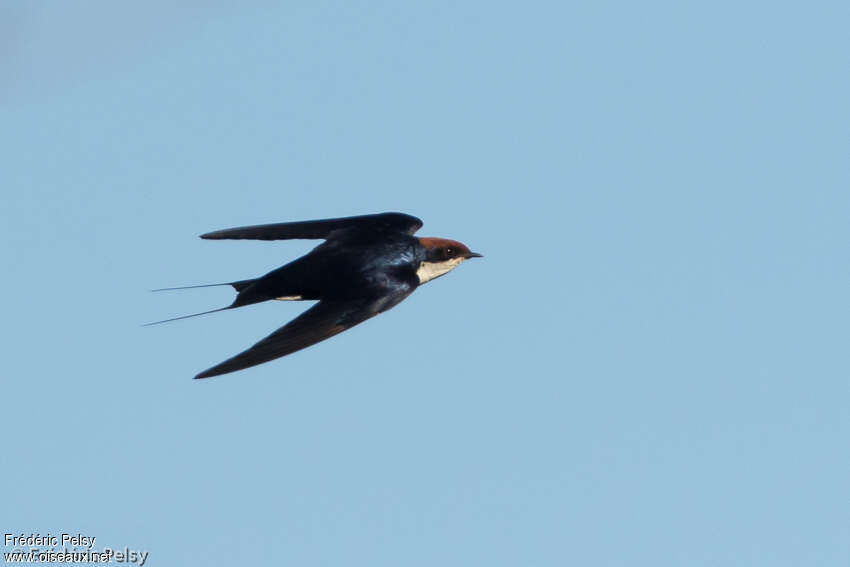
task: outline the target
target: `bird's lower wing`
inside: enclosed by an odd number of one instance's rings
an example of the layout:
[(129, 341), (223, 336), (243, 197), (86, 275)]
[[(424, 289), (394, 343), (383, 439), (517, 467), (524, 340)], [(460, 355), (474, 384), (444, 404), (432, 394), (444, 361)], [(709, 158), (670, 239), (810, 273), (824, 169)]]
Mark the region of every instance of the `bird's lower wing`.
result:
[(266, 240), (305, 239), (327, 239), (334, 231), (351, 229), (360, 230), (386, 230), (411, 234), (415, 233), (422, 225), (422, 221), (415, 217), (401, 213), (382, 213), (376, 214), (328, 219), (259, 225), (231, 228), (210, 232), (200, 236), (204, 239), (243, 239)]
[(350, 328), (387, 309), (402, 299), (402, 296), (390, 306), (380, 301), (365, 299), (345, 301), (321, 301), (284, 326), (246, 350), (223, 362), (198, 374), (195, 378), (206, 378), (231, 372), (254, 366), (289, 354), (322, 341)]

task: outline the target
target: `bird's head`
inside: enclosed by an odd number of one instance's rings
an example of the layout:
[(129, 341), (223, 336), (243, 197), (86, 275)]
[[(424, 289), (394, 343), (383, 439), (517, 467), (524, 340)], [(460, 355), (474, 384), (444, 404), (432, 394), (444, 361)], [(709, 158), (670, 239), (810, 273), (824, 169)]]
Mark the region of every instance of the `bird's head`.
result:
[(425, 260), (421, 262), (417, 272), (420, 284), (424, 283), (447, 273), (469, 258), (483, 257), (482, 255), (471, 251), (463, 244), (453, 240), (429, 237), (420, 237), (419, 240), (425, 250)]

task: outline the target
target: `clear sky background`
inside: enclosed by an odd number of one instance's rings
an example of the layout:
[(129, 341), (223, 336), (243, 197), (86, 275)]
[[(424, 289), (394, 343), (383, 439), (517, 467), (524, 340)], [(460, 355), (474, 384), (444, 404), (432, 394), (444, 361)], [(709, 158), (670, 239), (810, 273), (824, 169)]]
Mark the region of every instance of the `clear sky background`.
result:
[[(232, 3), (98, 0), (84, 3), (10, 2), (0, 8), (0, 178), (2, 235), (2, 530), (19, 534), (77, 532), (98, 538), (95, 546), (149, 550), (148, 565), (409, 565), (782, 566), (850, 564), (850, 424), (848, 380), (850, 49), (847, 2), (525, 2), (384, 2)], [(229, 226), (381, 212), (404, 211), (425, 220), (421, 235), (455, 238), (486, 255), (425, 286), (395, 309), (333, 339), (270, 364), (201, 382), (190, 377), (255, 342), (308, 307), (302, 303), (270, 303), (154, 327), (141, 323), (227, 305), (234, 295), (227, 287), (152, 294), (150, 288), (257, 277), (311, 249), (312, 242), (208, 242), (197, 235)]]

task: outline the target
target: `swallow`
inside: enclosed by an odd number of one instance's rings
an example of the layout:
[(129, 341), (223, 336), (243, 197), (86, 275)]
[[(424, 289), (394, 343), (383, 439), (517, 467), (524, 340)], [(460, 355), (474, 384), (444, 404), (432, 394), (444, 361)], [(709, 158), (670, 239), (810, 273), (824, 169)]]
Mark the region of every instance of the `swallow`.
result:
[(242, 240), (324, 239), (322, 243), (305, 255), (258, 278), (224, 283), (161, 289), (157, 291), (215, 286), (232, 286), (238, 294), (232, 304), (218, 309), (156, 322), (149, 325), (226, 310), (272, 300), (319, 301), (302, 314), (246, 350), (196, 375), (196, 379), (207, 378), (249, 368), (290, 354), (327, 339), (392, 308), (408, 297), (418, 286), (446, 274), (468, 259), (482, 257), (460, 242), (441, 238), (412, 236), (423, 224), (419, 218), (400, 213), (382, 213), (340, 218), (267, 224), (224, 229), (200, 235), (202, 239), (213, 240), (233, 239)]

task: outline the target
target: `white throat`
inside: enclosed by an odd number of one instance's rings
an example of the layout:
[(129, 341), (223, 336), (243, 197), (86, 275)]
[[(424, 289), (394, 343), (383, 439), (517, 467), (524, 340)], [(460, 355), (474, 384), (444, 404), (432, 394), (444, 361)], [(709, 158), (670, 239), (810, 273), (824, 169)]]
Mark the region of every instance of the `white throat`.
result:
[(416, 273), (420, 284), (423, 284), (447, 273), (459, 265), (465, 258), (456, 257), (442, 262), (422, 262)]

